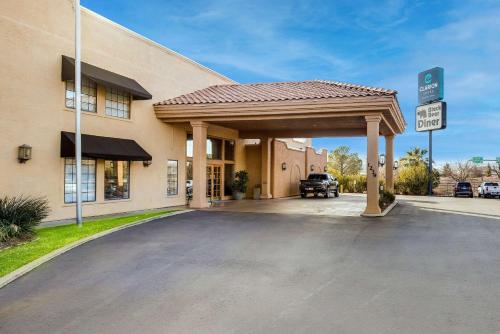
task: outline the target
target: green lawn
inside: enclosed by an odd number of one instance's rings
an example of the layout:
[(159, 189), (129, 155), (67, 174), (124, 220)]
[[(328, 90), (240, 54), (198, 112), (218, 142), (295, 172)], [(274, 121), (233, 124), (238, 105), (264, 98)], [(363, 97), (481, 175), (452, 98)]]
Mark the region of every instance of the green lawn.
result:
[(28, 263), (70, 243), (103, 231), (116, 227), (132, 223), (141, 220), (157, 216), (175, 211), (158, 211), (119, 217), (114, 217), (92, 221), (84, 222), (83, 227), (79, 228), (75, 225), (69, 225), (44, 228), (36, 230), (36, 237), (33, 241), (6, 249), (0, 251), (0, 277), (5, 275)]

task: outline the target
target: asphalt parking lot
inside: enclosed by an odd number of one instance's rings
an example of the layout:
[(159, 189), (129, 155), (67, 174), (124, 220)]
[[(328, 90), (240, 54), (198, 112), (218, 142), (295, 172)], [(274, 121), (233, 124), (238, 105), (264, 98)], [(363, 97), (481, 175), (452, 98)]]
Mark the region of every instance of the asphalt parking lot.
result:
[(0, 290), (0, 333), (9, 333), (405, 333), (500, 333), (500, 219), (422, 209), (413, 203), (403, 201), (387, 217), (372, 219), (359, 217), (243, 212), (197, 211), (163, 219), (117, 232), (79, 247), (47, 263)]

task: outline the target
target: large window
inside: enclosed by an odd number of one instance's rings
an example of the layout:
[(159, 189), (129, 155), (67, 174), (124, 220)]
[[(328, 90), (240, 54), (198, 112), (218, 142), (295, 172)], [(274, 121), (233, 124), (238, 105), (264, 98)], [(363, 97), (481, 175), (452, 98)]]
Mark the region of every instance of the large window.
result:
[(208, 138), (207, 141), (207, 149), (206, 147), (207, 155), (207, 159), (220, 160), (222, 159), (222, 139)]
[[(96, 161), (92, 159), (82, 159), (82, 178), (81, 182), (82, 188), (82, 201), (85, 202), (96, 201)], [(64, 185), (64, 199), (65, 203), (72, 203), (76, 202), (76, 164), (75, 159), (71, 158), (65, 158)]]
[[(222, 160), (222, 145), (223, 141), (220, 139), (212, 138), (208, 137), (206, 144), (206, 149), (207, 159)], [(193, 138), (192, 134), (187, 134), (186, 151), (186, 155), (189, 159), (193, 157)]]
[(131, 101), (129, 93), (115, 88), (106, 88), (106, 104), (105, 109), (106, 115), (121, 118), (130, 119), (130, 101)]
[[(86, 77), (82, 77), (81, 84), (81, 110), (89, 112), (97, 112), (96, 104), (97, 98), (96, 100), (97, 92), (97, 87), (96, 83)], [(66, 107), (71, 108), (75, 108), (76, 101), (75, 100), (75, 85), (73, 80), (68, 80), (70, 81), (66, 81), (66, 86), (65, 103)]]
[(224, 143), (224, 155), (225, 155), (224, 159), (226, 160), (230, 160), (234, 161), (235, 155), (235, 141), (233, 140), (225, 140)]
[(170, 196), (177, 195), (178, 193), (178, 161), (176, 160), (168, 160), (167, 167), (167, 195)]
[(104, 191), (106, 200), (127, 199), (130, 197), (130, 182), (129, 178), (130, 172), (130, 161), (113, 161), (105, 160), (105, 174)]

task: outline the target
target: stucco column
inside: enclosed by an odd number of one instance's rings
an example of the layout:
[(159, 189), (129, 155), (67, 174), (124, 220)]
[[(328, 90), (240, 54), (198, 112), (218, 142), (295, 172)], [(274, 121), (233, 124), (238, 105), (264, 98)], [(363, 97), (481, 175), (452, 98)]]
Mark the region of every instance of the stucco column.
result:
[(380, 116), (367, 116), (365, 117), (367, 124), (367, 205), (364, 213), (368, 215), (381, 213), (381, 211), (378, 203), (379, 197), (379, 188), (378, 161), (379, 154), (378, 151), (379, 127), (381, 118)]
[(272, 152), (272, 138), (261, 138), (261, 199), (268, 199), (272, 198), (271, 189), (271, 164), (272, 160), (271, 156)]
[(207, 183), (206, 176), (207, 160), (206, 156), (207, 136), (207, 129), (208, 125), (204, 122), (196, 121), (191, 123), (193, 134), (193, 197), (189, 207), (194, 208), (203, 208), (208, 207), (208, 202), (206, 196), (206, 191)]
[(394, 155), (394, 134), (389, 136), (385, 136), (385, 154), (386, 158), (385, 171), (385, 176), (386, 190), (391, 191), (389, 192), (394, 192)]

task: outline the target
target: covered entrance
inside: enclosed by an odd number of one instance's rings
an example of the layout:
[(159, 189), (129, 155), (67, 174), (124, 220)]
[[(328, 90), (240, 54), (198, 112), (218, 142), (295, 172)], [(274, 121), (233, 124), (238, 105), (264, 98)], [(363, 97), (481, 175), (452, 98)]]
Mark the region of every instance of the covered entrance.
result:
[[(190, 127), (192, 131), (193, 145), (193, 199), (190, 205), (195, 208), (207, 207), (206, 194), (214, 190), (208, 190), (206, 150), (207, 128), (214, 126), (237, 130), (240, 139), (260, 139), (260, 162), (261, 198), (273, 198), (273, 189), (282, 186), (275, 181), (279, 170), (272, 163), (272, 144), (274, 138), (298, 138), (367, 136), (367, 164), (366, 162), (367, 188), (365, 215), (376, 215), (381, 212), (378, 204), (379, 192), (379, 137), (384, 136), (386, 160), (385, 170), (387, 190), (393, 190), (394, 137), (404, 131), (406, 125), (396, 97), (397, 92), (393, 90), (327, 81), (305, 81), (276, 83), (219, 85), (210, 87), (155, 104), (155, 110), (157, 117), (167, 123)], [(290, 184), (297, 181), (290, 178)], [(210, 181), (210, 188), (215, 185)]]

